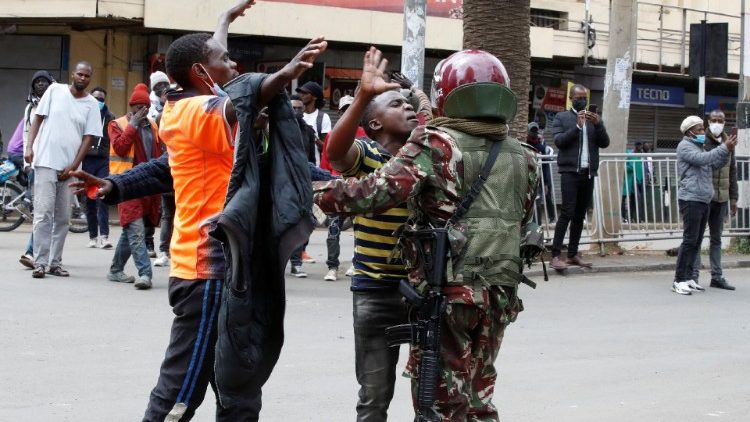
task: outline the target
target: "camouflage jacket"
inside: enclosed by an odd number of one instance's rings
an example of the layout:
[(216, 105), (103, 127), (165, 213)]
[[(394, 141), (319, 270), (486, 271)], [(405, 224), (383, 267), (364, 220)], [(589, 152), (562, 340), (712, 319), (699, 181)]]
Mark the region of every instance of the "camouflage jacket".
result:
[[(462, 153), (454, 139), (443, 131), (430, 127), (419, 126), (412, 134), (410, 138), (395, 157), (390, 160), (388, 164), (362, 179), (344, 179), (314, 184), (314, 201), (325, 213), (348, 214), (378, 213), (393, 207), (403, 202), (407, 203), (412, 214), (407, 225), (423, 227), (430, 226), (444, 226), (446, 221), (453, 215), (462, 198), (461, 192), (465, 191), (463, 176), (464, 172)], [(409, 257), (405, 256), (410, 281), (417, 283), (424, 278), (418, 266), (409, 264)], [(525, 205), (528, 217), (534, 197), (530, 189), (529, 199)], [(532, 153), (528, 153), (529, 166), (536, 167)], [(453, 255), (457, 255), (461, 246), (452, 243)]]

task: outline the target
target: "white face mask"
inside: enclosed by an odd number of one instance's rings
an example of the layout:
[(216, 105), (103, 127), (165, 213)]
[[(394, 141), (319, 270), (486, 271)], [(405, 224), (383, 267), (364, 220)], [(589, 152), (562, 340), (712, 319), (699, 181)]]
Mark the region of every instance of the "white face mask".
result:
[(718, 138), (723, 132), (724, 128), (724, 124), (722, 123), (710, 123), (709, 125), (709, 129), (714, 136)]

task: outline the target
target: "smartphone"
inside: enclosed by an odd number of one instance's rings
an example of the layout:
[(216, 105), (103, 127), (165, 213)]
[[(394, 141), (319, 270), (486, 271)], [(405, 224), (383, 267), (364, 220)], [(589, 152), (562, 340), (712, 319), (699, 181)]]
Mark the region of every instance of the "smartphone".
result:
[(597, 105), (595, 104), (590, 104), (588, 108), (588, 111), (592, 113), (597, 113)]
[(738, 131), (737, 127), (734, 127), (731, 132), (731, 136), (737, 136), (737, 131)]

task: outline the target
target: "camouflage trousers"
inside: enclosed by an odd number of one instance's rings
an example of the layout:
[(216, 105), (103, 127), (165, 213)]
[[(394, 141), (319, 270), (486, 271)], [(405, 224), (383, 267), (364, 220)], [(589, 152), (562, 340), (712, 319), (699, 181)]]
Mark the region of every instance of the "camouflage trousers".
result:
[[(462, 422), (466, 421), (479, 422), (499, 421), (499, 414), (492, 401), (497, 374), (494, 364), (500, 349), (505, 329), (509, 323), (515, 320), (519, 312), (523, 310), (522, 302), (516, 296), (516, 289), (505, 287), (482, 287), (473, 289), (469, 286), (450, 287), (445, 290), (447, 305), (441, 328), (441, 357), (437, 396), (433, 410), (439, 421)], [(416, 402), (421, 351), (417, 347), (412, 347), (405, 372), (406, 376), (412, 378), (412, 396), (416, 410)]]

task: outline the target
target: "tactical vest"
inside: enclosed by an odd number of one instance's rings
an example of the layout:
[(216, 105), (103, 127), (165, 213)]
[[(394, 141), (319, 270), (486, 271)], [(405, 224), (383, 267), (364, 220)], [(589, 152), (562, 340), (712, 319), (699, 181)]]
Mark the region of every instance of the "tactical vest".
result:
[[(500, 285), (514, 287), (525, 280), (522, 274), (522, 262), (519, 251), (522, 235), (522, 224), (533, 203), (538, 177), (533, 153), (514, 138), (502, 139), (500, 153), (484, 186), (464, 217), (459, 222), (465, 229), (466, 243), (458, 257), (452, 257), (452, 265), (448, 265), (448, 283), (470, 285)], [(478, 177), (494, 141), (441, 127), (442, 131), (448, 133), (456, 142), (463, 158), (463, 182), (459, 192), (463, 197)]]
[[(110, 175), (120, 174), (132, 168), (134, 161), (134, 146), (131, 147), (126, 157), (122, 157), (115, 152), (113, 140), (111, 138), (110, 142), (109, 165)], [(120, 129), (124, 130), (129, 123), (129, 119), (126, 115), (114, 120), (114, 123), (117, 124)], [(158, 139), (158, 130), (154, 121), (150, 119), (149, 120), (153, 134), (153, 139), (156, 143)]]

